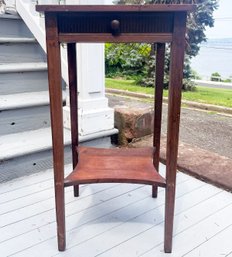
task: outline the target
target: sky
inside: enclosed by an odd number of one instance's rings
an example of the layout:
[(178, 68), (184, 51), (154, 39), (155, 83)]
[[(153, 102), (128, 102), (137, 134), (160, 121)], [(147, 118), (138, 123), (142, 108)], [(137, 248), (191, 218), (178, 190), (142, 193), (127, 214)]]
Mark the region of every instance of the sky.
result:
[(219, 0), (219, 6), (217, 10), (215, 11), (214, 12), (214, 20), (215, 18), (214, 27), (212, 28), (207, 28), (206, 33), (207, 38), (211, 39), (216, 38), (232, 38), (232, 0)]

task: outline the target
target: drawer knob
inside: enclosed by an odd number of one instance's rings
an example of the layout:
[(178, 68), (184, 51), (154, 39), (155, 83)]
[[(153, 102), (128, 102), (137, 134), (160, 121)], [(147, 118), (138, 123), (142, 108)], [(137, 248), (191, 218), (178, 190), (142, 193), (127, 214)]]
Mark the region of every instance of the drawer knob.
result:
[(116, 35), (115, 36), (120, 34), (120, 22), (117, 20), (113, 20), (112, 19), (111, 24), (112, 35)]

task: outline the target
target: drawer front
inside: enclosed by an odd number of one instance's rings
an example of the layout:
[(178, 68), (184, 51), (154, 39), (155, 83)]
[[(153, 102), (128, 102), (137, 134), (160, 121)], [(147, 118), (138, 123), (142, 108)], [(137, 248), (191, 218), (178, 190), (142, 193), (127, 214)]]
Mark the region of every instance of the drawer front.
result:
[(130, 12), (119, 13), (115, 12), (105, 13), (98, 12), (94, 13), (87, 13), (83, 12), (77, 13), (62, 13), (57, 14), (58, 22), (58, 27), (59, 33), (86, 33), (91, 34), (108, 33), (114, 35), (118, 35), (128, 33), (172, 33), (173, 29), (173, 13), (166, 12), (154, 13), (150, 12), (144, 13), (128, 13)]

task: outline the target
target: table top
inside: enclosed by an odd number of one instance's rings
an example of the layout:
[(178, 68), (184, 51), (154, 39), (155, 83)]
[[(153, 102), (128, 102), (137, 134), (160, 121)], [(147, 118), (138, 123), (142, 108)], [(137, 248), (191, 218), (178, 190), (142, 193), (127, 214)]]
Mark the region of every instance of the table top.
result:
[(38, 5), (36, 6), (36, 10), (40, 12), (181, 12), (194, 11), (196, 7), (196, 5), (188, 4), (155, 4), (151, 5)]

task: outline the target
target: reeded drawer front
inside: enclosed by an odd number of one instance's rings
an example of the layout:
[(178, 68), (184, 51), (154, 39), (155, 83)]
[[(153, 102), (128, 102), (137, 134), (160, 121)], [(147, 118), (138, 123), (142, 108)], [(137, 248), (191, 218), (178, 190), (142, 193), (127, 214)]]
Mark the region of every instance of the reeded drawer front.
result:
[(114, 35), (118, 35), (122, 33), (172, 33), (173, 29), (173, 13), (164, 12), (156, 13), (150, 12), (152, 13), (131, 13), (127, 12), (123, 13), (112, 12), (106, 13), (87, 13), (83, 12), (77, 13), (62, 13), (57, 14), (58, 22), (58, 27), (59, 33), (95, 33), (93, 34), (102, 33), (109, 33)]

